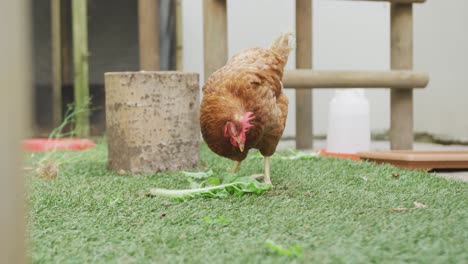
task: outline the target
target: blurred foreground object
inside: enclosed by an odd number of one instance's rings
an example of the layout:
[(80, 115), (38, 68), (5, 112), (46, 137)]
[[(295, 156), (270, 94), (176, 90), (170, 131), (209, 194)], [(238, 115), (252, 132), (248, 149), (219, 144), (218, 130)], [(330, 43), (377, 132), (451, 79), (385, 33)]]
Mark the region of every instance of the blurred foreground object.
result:
[(0, 81), (0, 120), (1, 124), (0, 135), (0, 168), (1, 172), (0, 181), (0, 263), (26, 263), (25, 246), (25, 208), (24, 197), (25, 199), (23, 176), (21, 172), (21, 139), (26, 136), (27, 126), (30, 122), (29, 118), (30, 110), (30, 92), (32, 85), (31, 79), (32, 71), (31, 67), (30, 24), (29, 1), (0, 1), (0, 16), (3, 20), (0, 24), (0, 34), (4, 37), (0, 44)]

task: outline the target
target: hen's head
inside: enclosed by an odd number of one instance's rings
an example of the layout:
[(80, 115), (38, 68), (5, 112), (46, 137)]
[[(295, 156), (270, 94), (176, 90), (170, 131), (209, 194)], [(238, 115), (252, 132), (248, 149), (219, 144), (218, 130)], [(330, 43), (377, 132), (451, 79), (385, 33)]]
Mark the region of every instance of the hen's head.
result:
[(226, 122), (224, 129), (224, 136), (230, 138), (230, 143), (234, 146), (239, 148), (243, 153), (246, 140), (246, 134), (249, 128), (253, 126), (249, 123), (256, 117), (253, 116), (253, 112), (247, 112), (238, 118), (235, 118), (231, 121)]

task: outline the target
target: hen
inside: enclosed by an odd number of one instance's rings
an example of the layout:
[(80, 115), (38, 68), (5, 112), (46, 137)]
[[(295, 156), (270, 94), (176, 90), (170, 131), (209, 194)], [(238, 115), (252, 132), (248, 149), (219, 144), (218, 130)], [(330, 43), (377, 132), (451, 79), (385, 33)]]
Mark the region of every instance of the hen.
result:
[(258, 149), (264, 157), (264, 179), (265, 183), (271, 184), (269, 163), (271, 154), (273, 155), (284, 130), (288, 111), (288, 100), (283, 91), (282, 78), (284, 68), (287, 62), (291, 47), (292, 36), (288, 34), (281, 34), (274, 42), (270, 48), (253, 48), (245, 50), (233, 56), (226, 65), (214, 72), (207, 80), (203, 89), (204, 93), (201, 105), (200, 122), (202, 135), (209, 148), (217, 154), (235, 161), (234, 172), (239, 168), (240, 164), (247, 156), (249, 149), (253, 148)]

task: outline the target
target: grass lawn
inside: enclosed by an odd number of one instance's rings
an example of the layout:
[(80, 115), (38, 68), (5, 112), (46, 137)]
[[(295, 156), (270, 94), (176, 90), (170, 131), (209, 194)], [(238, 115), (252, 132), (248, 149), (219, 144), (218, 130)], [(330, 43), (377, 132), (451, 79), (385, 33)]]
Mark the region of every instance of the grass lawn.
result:
[[(121, 175), (106, 170), (106, 146), (100, 143), (94, 149), (78, 153), (55, 153), (50, 157), (59, 163), (59, 176), (53, 180), (40, 179), (32, 174), (28, 177), (30, 210), (29, 219), (31, 257), (34, 263), (178, 263), (182, 262), (197, 263), (356, 263), (373, 262), (468, 263), (468, 184), (436, 177), (424, 172), (402, 170), (392, 167), (320, 157), (312, 160), (272, 160), (272, 173), (273, 189), (261, 195), (232, 196), (221, 199), (199, 198), (177, 203), (161, 197), (147, 197), (146, 194), (151, 187), (174, 188), (189, 188), (186, 179), (180, 173), (173, 173), (137, 176)], [(202, 162), (218, 174), (222, 174), (233, 163), (215, 155), (204, 145), (201, 151)], [(298, 244), (303, 252), (301, 257), (288, 257), (273, 251), (265, 245), (267, 239), (286, 248)], [(263, 172), (263, 159), (248, 158), (242, 165), (239, 174), (246, 175)], [(413, 202), (423, 203), (428, 207), (402, 212), (392, 212), (392, 208), (414, 206)], [(28, 160), (32, 163), (41, 156), (36, 154)], [(400, 175), (398, 179), (391, 176), (395, 173)]]

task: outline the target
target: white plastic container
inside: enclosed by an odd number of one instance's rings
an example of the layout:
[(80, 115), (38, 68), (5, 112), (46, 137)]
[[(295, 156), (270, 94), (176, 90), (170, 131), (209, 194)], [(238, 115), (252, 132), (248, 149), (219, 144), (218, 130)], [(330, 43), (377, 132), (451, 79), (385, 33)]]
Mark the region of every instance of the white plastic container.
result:
[(363, 89), (348, 89), (344, 90), (336, 90), (334, 97), (331, 101), (329, 107), (328, 129), (327, 136), (327, 147), (326, 151), (336, 153), (343, 153), (352, 154), (361, 151), (368, 151), (370, 148), (371, 137), (370, 128), (370, 112), (369, 103), (366, 97)]

